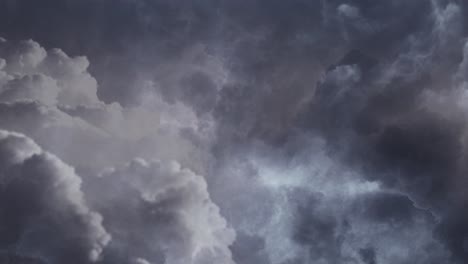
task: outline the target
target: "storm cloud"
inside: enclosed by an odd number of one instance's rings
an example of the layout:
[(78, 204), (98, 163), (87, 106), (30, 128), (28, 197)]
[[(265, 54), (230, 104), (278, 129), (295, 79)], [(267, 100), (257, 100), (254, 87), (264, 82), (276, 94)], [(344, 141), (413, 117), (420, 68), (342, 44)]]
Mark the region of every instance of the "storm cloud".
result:
[(23, 135), (1, 130), (0, 135), (0, 141), (2, 188), (0, 194), (2, 198), (1, 211), (1, 221), (2, 229), (1, 250), (3, 254), (21, 257), (33, 257), (54, 263), (60, 262), (79, 263), (84, 263), (98, 260), (103, 249), (111, 238), (102, 225), (102, 216), (89, 208), (85, 202), (81, 187), (81, 178), (75, 174), (73, 169), (51, 154), (45, 152), (30, 139)]
[(468, 198), (466, 192), (468, 56), (467, 3), (455, 0), (385, 0), (255, 1), (79, 0), (0, 1), (0, 197), (0, 260), (22, 263), (205, 264), (336, 264), (466, 263), (468, 259)]

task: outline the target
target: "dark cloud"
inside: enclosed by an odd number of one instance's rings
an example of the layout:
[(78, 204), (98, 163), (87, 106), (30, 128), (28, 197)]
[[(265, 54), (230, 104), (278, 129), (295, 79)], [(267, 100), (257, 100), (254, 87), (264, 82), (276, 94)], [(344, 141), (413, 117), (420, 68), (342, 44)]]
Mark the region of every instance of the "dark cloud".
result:
[(32, 140), (20, 134), (1, 131), (0, 141), (2, 188), (0, 192), (1, 200), (0, 212), (2, 216), (0, 232), (2, 237), (0, 241), (1, 251), (14, 258), (18, 257), (33, 258), (39, 257), (53, 263), (65, 262), (74, 263), (87, 263), (98, 260), (103, 249), (111, 238), (102, 225), (102, 218), (100, 214), (89, 209), (84, 200), (83, 194), (80, 188), (81, 180), (75, 173), (73, 169), (62, 162), (54, 156), (41, 150)]
[(362, 197), (362, 198), (356, 205), (356, 210), (362, 210), (362, 212), (366, 217), (372, 221), (395, 224), (406, 224), (414, 221), (415, 211), (419, 211), (413, 206), (413, 202), (406, 196), (400, 194), (378, 193)]
[(359, 252), (363, 262), (366, 264), (377, 264), (376, 259), (376, 254), (374, 249), (372, 248), (364, 248), (359, 251)]
[(46, 264), (46, 262), (36, 257), (36, 258), (21, 256), (17, 256), (19, 255), (4, 253), (6, 254), (0, 254), (0, 261), (2, 261), (4, 263), (12, 263), (10, 262), (21, 264)]
[(249, 235), (242, 232), (237, 232), (236, 239), (231, 248), (233, 255), (233, 260), (237, 263), (253, 264), (270, 263), (267, 252), (265, 252), (265, 242), (262, 237), (254, 236)]
[[(463, 262), (463, 225), (452, 221), (455, 219), (464, 219), (463, 214), (448, 213), (466, 202), (459, 196), (456, 185), (466, 185), (462, 175), (465, 169), (460, 163), (464, 158), (465, 149), (464, 142), (466, 130), (461, 117), (457, 110), (460, 105), (453, 97), (452, 106), (445, 105), (444, 110), (436, 102), (438, 97), (443, 101), (444, 96), (436, 94), (463, 93), (463, 80), (457, 79), (464, 60), (462, 32), (463, 19), (461, 7), (454, 3), (433, 2), (432, 11), (428, 16), (428, 24), (403, 40), (407, 44), (397, 44), (401, 54), (390, 57), (373, 54), (366, 51), (349, 53), (337, 65), (330, 68), (317, 89), (317, 100), (312, 104), (310, 112), (300, 121), (309, 129), (318, 131), (330, 140), (333, 149), (341, 151), (346, 162), (362, 168), (369, 178), (381, 182), (384, 186), (407, 193), (418, 207), (429, 208), (432, 213), (442, 220), (437, 232), (459, 261)], [(371, 203), (381, 203), (369, 207), (369, 219), (379, 219), (384, 222), (409, 221), (413, 206), (400, 199), (387, 203), (385, 199), (378, 199)], [(458, 230), (461, 235), (457, 238), (452, 234), (453, 230)]]
[(466, 205), (462, 206), (458, 206), (453, 209), (449, 212), (444, 215), (445, 217), (441, 223), (437, 228), (434, 234), (443, 241), (446, 245), (453, 252), (454, 256), (452, 261), (457, 262), (463, 262), (468, 258), (467, 251), (467, 243), (468, 229), (466, 225), (467, 216), (465, 212)]
[[(92, 209), (102, 215), (102, 226), (114, 239), (98, 245), (100, 263), (252, 263), (272, 264), (333, 263), (397, 264), (460, 263), (467, 262), (466, 190), (466, 143), (468, 46), (466, 42), (466, 2), (453, 0), (413, 1), (396, 0), (250, 1), (79, 0), (7, 1), (0, 2), (0, 35), (10, 40), (0, 39), (0, 128), (23, 133), (40, 144), (8, 143), (0, 154), (0, 170), (12, 170), (8, 177), (37, 174), (44, 189), (60, 177), (63, 164), (41, 149), (48, 150), (78, 169), (84, 183), (82, 189), (76, 187)], [(10, 251), (10, 245), (21, 245), (12, 234), (3, 239), (8, 247), (0, 257), (24, 261), (45, 256), (54, 264), (71, 255), (81, 264), (92, 239), (68, 240), (77, 233), (68, 229), (89, 231), (89, 226), (72, 221), (77, 214), (63, 202), (58, 205), (68, 208), (58, 221), (54, 214), (40, 221), (61, 223), (49, 242), (40, 244), (39, 237), (52, 232), (47, 227), (31, 234), (26, 255)], [(0, 210), (15, 212), (16, 219), (2, 225), (17, 233), (27, 232), (29, 225), (18, 220), (38, 218), (37, 210), (56, 210), (53, 196), (36, 200), (23, 195), (27, 188), (37, 197), (45, 197), (41, 188), (19, 180), (5, 194), (5, 198), (22, 197), (19, 205), (2, 204)], [(67, 250), (56, 250), (64, 239)], [(12, 138), (27, 138), (11, 132)]]
[(307, 200), (299, 203), (297, 222), (295, 225), (296, 229), (293, 234), (293, 239), (300, 244), (304, 244), (309, 246), (310, 254), (309, 259), (320, 262), (326, 261), (329, 262), (340, 262), (341, 255), (339, 251), (341, 247), (341, 241), (339, 232), (340, 224), (334, 215), (328, 215), (328, 212), (321, 212), (319, 208), (316, 204), (315, 198), (307, 198)]

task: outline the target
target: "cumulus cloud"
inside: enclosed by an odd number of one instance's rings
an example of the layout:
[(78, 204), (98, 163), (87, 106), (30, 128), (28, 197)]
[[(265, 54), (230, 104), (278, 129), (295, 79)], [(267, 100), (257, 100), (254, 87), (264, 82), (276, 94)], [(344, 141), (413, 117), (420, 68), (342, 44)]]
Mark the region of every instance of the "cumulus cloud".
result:
[(36, 42), (32, 41), (11, 42), (1, 38), (0, 43), (0, 56), (4, 61), (1, 68), (2, 86), (0, 90), (3, 101), (11, 101), (28, 99), (37, 100), (48, 104), (52, 104), (56, 103), (74, 106), (82, 104), (95, 104), (98, 102), (97, 93), (97, 82), (87, 71), (89, 64), (88, 60), (84, 57), (69, 58), (62, 50), (54, 49), (48, 52)]
[[(85, 57), (70, 57), (58, 49), (46, 50), (34, 41), (3, 41), (0, 46), (0, 57), (4, 57), (0, 75), (0, 99), (3, 128), (25, 133), (66, 161), (78, 167), (93, 164), (93, 167), (98, 168), (125, 162), (136, 156), (149, 157), (156, 155), (161, 158), (182, 160), (200, 168), (192, 154), (198, 152), (198, 141), (204, 142), (203, 137), (211, 137), (213, 133), (209, 120), (200, 120), (191, 109), (179, 104), (172, 105), (163, 101), (160, 97), (146, 96), (139, 107), (122, 107), (119, 103), (106, 104), (97, 98), (97, 82), (87, 71), (89, 63)], [(93, 157), (83, 154), (94, 148), (100, 154)], [(148, 88), (154, 86), (150, 80), (144, 86)], [(191, 133), (191, 138), (181, 135)], [(178, 146), (173, 148), (168, 146)]]
[[(5, 182), (14, 181), (9, 178), (17, 174), (19, 179), (42, 175), (37, 186), (25, 179), (25, 188), (15, 187), (4, 197), (14, 199), (25, 199), (25, 205), (7, 202), (0, 207), (16, 218), (5, 224), (5, 230), (11, 229), (7, 224), (21, 223), (7, 236), (12, 238), (5, 247), (21, 248), (7, 254), (44, 259), (48, 263), (60, 263), (69, 258), (78, 263), (97, 261), (101, 263), (166, 263), (171, 264), (194, 263), (233, 263), (229, 247), (235, 239), (235, 233), (220, 214), (219, 209), (210, 199), (205, 179), (189, 169), (185, 169), (177, 162), (147, 162), (142, 159), (137, 159), (127, 165), (98, 174), (104, 168), (138, 156), (146, 156), (162, 158), (182, 158), (181, 153), (188, 156), (196, 168), (197, 161), (191, 156), (196, 149), (197, 131), (200, 122), (190, 109), (176, 104), (170, 105), (155, 97), (147, 97), (140, 107), (123, 107), (117, 103), (105, 104), (97, 99), (96, 82), (87, 72), (88, 62), (84, 57), (69, 58), (62, 50), (54, 49), (47, 51), (34, 41), (13, 42), (2, 40), (2, 95), (1, 109), (2, 128), (26, 133), (48, 149), (58, 154), (72, 164), (83, 169), (85, 192), (81, 192), (81, 180), (72, 169), (50, 154), (45, 152), (30, 139), (19, 134), (5, 132), (5, 153), (0, 167), (5, 170)], [(26, 205), (36, 199), (42, 202), (36, 206), (46, 212), (52, 203), (50, 219)], [(38, 197), (24, 198), (23, 190), (37, 192)], [(90, 202), (93, 211), (85, 204), (84, 199)], [(68, 245), (62, 245), (65, 241), (76, 241)], [(47, 243), (37, 244), (46, 237)], [(57, 198), (49, 188), (57, 192)], [(52, 234), (52, 224), (56, 233)]]
[[(84, 57), (69, 58), (63, 51), (56, 49), (47, 51), (34, 41), (2, 41), (2, 90), (0, 108), (2, 128), (27, 134), (41, 145), (83, 170), (86, 191), (81, 192), (81, 178), (75, 175), (73, 170), (50, 154), (41, 154), (43, 149), (22, 135), (31, 144), (6, 145), (11, 153), (5, 153), (1, 167), (9, 170), (10, 162), (21, 163), (25, 166), (5, 174), (45, 174), (38, 181), (47, 186), (37, 185), (38, 199), (55, 204), (56, 199), (79, 204), (89, 199), (96, 213), (87, 207), (60, 211), (50, 219), (37, 216), (34, 210), (20, 205), (1, 205), (7, 215), (18, 206), (18, 220), (22, 217), (30, 225), (18, 226), (15, 232), (19, 234), (31, 232), (31, 241), (13, 240), (6, 247), (25, 247), (26, 257), (43, 257), (49, 263), (61, 263), (68, 257), (79, 263), (97, 261), (104, 263), (126, 262), (147, 263), (233, 263), (229, 247), (235, 237), (235, 232), (229, 228), (216, 205), (211, 201), (204, 178), (189, 169), (183, 169), (179, 163), (149, 162), (139, 159), (119, 169), (97, 176), (103, 168), (119, 164), (136, 156), (185, 159), (192, 166), (201, 170), (200, 161), (193, 157), (194, 153), (204, 149), (203, 140), (197, 134), (201, 122), (191, 110), (181, 105), (164, 103), (160, 98), (148, 96), (139, 107), (123, 107), (117, 103), (106, 104), (97, 99), (96, 82), (87, 72), (88, 62)], [(45, 193), (49, 188), (48, 183), (63, 196), (58, 197)], [(14, 188), (8, 196), (25, 196), (21, 189)], [(53, 181), (61, 181), (61, 177), (70, 177), (70, 186)], [(86, 219), (90, 222), (90, 230), (80, 230)], [(50, 244), (38, 245), (42, 237), (48, 237)], [(41, 225), (56, 226), (56, 237), (52, 236), (50, 228)], [(77, 240), (75, 244), (61, 245), (62, 241)], [(63, 228), (54, 217), (64, 218)], [(82, 216), (83, 220), (75, 220), (74, 213)], [(204, 131), (210, 136), (210, 124)], [(122, 210), (128, 215), (121, 218)], [(86, 244), (89, 232), (90, 245)], [(6, 222), (4, 228), (10, 228)]]
[[(110, 169), (102, 174), (99, 178), (92, 181), (87, 189), (91, 203), (104, 215), (104, 223), (113, 237), (106, 259), (112, 263), (113, 255), (118, 255), (125, 259), (136, 259), (137, 263), (165, 263), (170, 264), (195, 263), (232, 263), (229, 245), (233, 242), (235, 235), (219, 212), (219, 208), (211, 201), (204, 178), (185, 168), (176, 162), (145, 161), (141, 159), (137, 159), (120, 168)], [(109, 191), (101, 192), (104, 188)]]
[(37, 258), (48, 263), (87, 263), (99, 260), (101, 253), (111, 238), (102, 225), (102, 216), (89, 208), (85, 201), (81, 186), (81, 178), (75, 174), (74, 169), (64, 163), (52, 154), (45, 152), (29, 138), (20, 134), (0, 130), (0, 151), (1, 177), (2, 187), (0, 192), (1, 200), (1, 253), (15, 257)]

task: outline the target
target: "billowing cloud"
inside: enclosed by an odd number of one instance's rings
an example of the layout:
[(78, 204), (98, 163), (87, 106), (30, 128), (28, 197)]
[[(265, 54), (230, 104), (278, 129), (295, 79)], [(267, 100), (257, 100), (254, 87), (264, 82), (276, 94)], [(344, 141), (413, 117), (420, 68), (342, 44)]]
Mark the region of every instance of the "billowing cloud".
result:
[[(468, 53), (466, 19), (468, 5), (464, 1), (446, 0), (416, 1), (396, 0), (248, 1), (84, 0), (0, 1), (0, 34), (10, 40), (0, 39), (0, 128), (21, 133), (34, 140), (40, 148), (26, 151), (50, 152), (75, 168), (83, 181), (81, 191), (90, 208), (102, 216), (102, 226), (113, 239), (100, 245), (98, 262), (106, 263), (201, 263), (273, 264), (334, 263), (394, 264), (405, 263), (467, 263), (468, 218), (466, 189), (467, 87)], [(23, 145), (15, 145), (12, 156), (0, 165), (1, 170), (16, 159), (23, 159)], [(70, 233), (65, 230), (56, 234), (58, 240)], [(55, 246), (43, 246), (44, 251), (55, 252)], [(32, 256), (10, 256), (27, 260)]]
[(29, 99), (36, 100), (49, 104), (59, 103), (74, 106), (82, 104), (95, 104), (98, 102), (97, 93), (97, 85), (96, 81), (87, 71), (89, 64), (88, 60), (84, 57), (69, 58), (62, 50), (54, 49), (48, 52), (37, 43), (31, 40), (18, 43), (0, 39), (0, 57), (3, 59), (1, 79), (2, 88), (0, 88), (2, 101), (12, 101)]
[(43, 150), (29, 138), (13, 132), (0, 131), (0, 158), (2, 185), (0, 211), (2, 218), (0, 231), (2, 235), (0, 253), (12, 258), (29, 258), (48, 263), (89, 263), (93, 262), (112, 263), (119, 261), (142, 263), (166, 263), (171, 264), (194, 263), (233, 263), (229, 246), (234, 241), (235, 233), (219, 213), (219, 208), (211, 201), (204, 178), (187, 169), (182, 168), (177, 162), (162, 163), (158, 161), (150, 162), (138, 159), (120, 168), (107, 170), (97, 178), (89, 179), (84, 185), (86, 192), (82, 191), (82, 179), (76, 175), (74, 169)]
[(42, 259), (47, 263), (86, 263), (98, 261), (104, 247), (108, 244), (111, 238), (102, 225), (102, 216), (89, 208), (85, 201), (81, 186), (81, 178), (75, 174), (74, 169), (64, 163), (52, 154), (45, 152), (30, 139), (23, 135), (2, 130), (0, 134), (0, 151), (1, 177), (2, 187), (0, 192), (1, 200), (0, 211), (1, 217), (0, 242), (2, 254), (13, 257), (21, 257)]
[[(178, 162), (146, 162), (140, 158), (121, 168), (101, 174), (106, 167), (120, 164), (137, 156), (182, 159), (186, 156), (189, 164), (200, 170), (200, 159), (193, 158), (193, 154), (206, 148), (201, 144), (205, 140), (197, 135), (200, 123), (195, 114), (184, 106), (170, 105), (157, 98), (146, 98), (147, 102), (138, 107), (122, 107), (118, 103), (106, 104), (97, 99), (96, 82), (86, 70), (88, 66), (87, 59), (82, 57), (71, 58), (58, 49), (47, 51), (34, 41), (22, 41), (18, 42), (2, 40), (3, 47), (2, 74), (1, 128), (27, 134), (45, 148), (56, 153), (81, 170), (86, 177), (81, 178), (75, 175), (73, 170), (50, 154), (39, 155), (43, 150), (30, 139), (12, 132), (13, 136), (23, 139), (29, 144), (6, 145), (7, 149), (1, 167), (10, 178), (17, 174), (25, 174), (24, 178), (45, 174), (38, 181), (47, 186), (26, 186), (24, 192), (34, 187), (40, 196), (30, 198), (52, 203), (57, 199), (63, 202), (84, 203), (85, 199), (91, 202), (91, 206), (96, 213), (87, 207), (76, 209), (78, 214), (85, 210), (91, 210), (82, 220), (74, 220), (74, 211), (61, 211), (50, 219), (35, 215), (35, 210), (28, 212), (29, 207), (7, 200), (1, 207), (6, 215), (15, 215), (16, 206), (20, 211), (17, 217), (4, 225), (6, 230), (13, 228), (7, 225), (23, 221), (29, 224), (15, 226), (16, 230), (11, 231), (12, 240), (4, 247), (25, 247), (25, 256), (15, 250), (7, 253), (13, 257), (40, 258), (49, 263), (63, 263), (68, 257), (79, 263), (97, 262), (102, 263), (195, 263), (233, 263), (229, 247), (234, 241), (235, 233), (219, 213), (219, 209), (210, 199), (205, 179), (189, 169), (183, 169)], [(14, 188), (7, 195), (30, 202), (21, 188)], [(88, 231), (79, 228), (86, 219), (91, 222), (89, 245), (84, 241)], [(47, 184), (61, 192), (67, 192), (70, 188), (70, 197), (54, 197)], [(70, 177), (70, 185), (55, 183), (55, 178), (61, 182), (60, 177)], [(10, 169), (10, 162), (26, 164), (19, 169)], [(31, 233), (31, 243), (26, 236), (25, 243), (17, 237)], [(49, 243), (38, 244), (41, 238), (47, 237)], [(64, 218), (65, 224), (57, 223), (55, 217)], [(76, 240), (76, 244), (60, 245), (69, 240)], [(82, 179), (86, 190), (81, 191)], [(205, 133), (210, 133), (209, 123)], [(91, 224), (97, 224), (93, 231)], [(52, 235), (52, 225), (56, 233)]]
[[(204, 141), (203, 137), (213, 134), (210, 121), (198, 119), (190, 109), (182, 105), (170, 105), (160, 98), (149, 95), (141, 105), (136, 107), (122, 107), (119, 103), (106, 104), (97, 98), (97, 82), (87, 71), (89, 63), (85, 57), (70, 57), (58, 49), (46, 50), (35, 41), (12, 41), (2, 40), (0, 47), (0, 55), (4, 57), (0, 75), (0, 96), (2, 128), (25, 133), (66, 161), (78, 167), (93, 164), (98, 168), (126, 162), (137, 156), (152, 158), (157, 152), (158, 158), (177, 159), (197, 165), (192, 153), (199, 153), (197, 142)], [(97, 158), (82, 154), (93, 148), (100, 153)], [(154, 87), (153, 83), (149, 80), (144, 87)], [(191, 138), (181, 135), (191, 133)], [(172, 149), (169, 145), (178, 147)]]
[[(150, 263), (162, 263), (173, 264), (192, 263), (196, 264), (209, 263), (234, 263), (231, 259), (231, 253), (228, 247), (234, 241), (235, 235), (234, 231), (228, 227), (226, 220), (220, 215), (218, 207), (211, 201), (204, 178), (185, 168), (176, 162), (145, 161), (140, 159), (136, 159), (121, 168), (109, 169), (98, 178), (91, 181), (87, 190), (91, 203), (104, 215), (104, 223), (113, 237), (106, 256), (112, 264), (116, 255), (123, 260), (145, 259)], [(108, 192), (100, 192), (105, 188)]]

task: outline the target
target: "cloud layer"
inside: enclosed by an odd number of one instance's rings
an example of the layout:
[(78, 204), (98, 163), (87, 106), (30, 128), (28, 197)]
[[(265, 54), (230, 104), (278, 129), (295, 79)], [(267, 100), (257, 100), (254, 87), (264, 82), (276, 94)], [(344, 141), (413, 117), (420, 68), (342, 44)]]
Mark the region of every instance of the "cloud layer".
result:
[(0, 177), (0, 206), (0, 258), (51, 264), (71, 263), (202, 264), (335, 264), (467, 263), (468, 257), (466, 170), (468, 41), (466, 24), (467, 4), (459, 0), (417, 0), (227, 1), (105, 0), (0, 1), (0, 41)]

